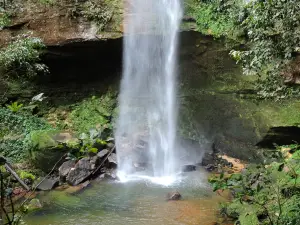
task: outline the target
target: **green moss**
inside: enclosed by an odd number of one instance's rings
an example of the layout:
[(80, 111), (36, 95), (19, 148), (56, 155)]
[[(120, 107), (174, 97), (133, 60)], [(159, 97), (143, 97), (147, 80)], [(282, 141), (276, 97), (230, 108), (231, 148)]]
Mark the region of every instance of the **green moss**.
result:
[(55, 163), (65, 154), (70, 150), (65, 143), (61, 143), (54, 138), (61, 133), (58, 131), (53, 130), (47, 131), (42, 130), (40, 131), (35, 131), (31, 132), (27, 139), (28, 147), (30, 156), (32, 161), (37, 168), (45, 172), (49, 172), (52, 168)]
[(56, 147), (58, 146), (58, 143), (54, 140), (52, 136), (58, 132), (56, 131), (47, 131), (41, 130), (39, 131), (34, 131), (30, 133), (30, 144), (32, 148), (39, 149), (44, 149)]
[(70, 113), (70, 118), (73, 124), (73, 129), (77, 132), (82, 133), (86, 132), (92, 128), (99, 127), (107, 127), (112, 128), (111, 122), (113, 113), (116, 103), (116, 95), (110, 92), (101, 97), (100, 98), (94, 97), (87, 99), (75, 106), (74, 110)]
[(300, 124), (300, 103), (298, 100), (294, 99), (289, 99), (291, 100), (285, 100), (280, 102), (264, 101), (260, 102), (259, 106), (260, 112), (264, 115), (271, 125), (272, 126), (296, 126)]

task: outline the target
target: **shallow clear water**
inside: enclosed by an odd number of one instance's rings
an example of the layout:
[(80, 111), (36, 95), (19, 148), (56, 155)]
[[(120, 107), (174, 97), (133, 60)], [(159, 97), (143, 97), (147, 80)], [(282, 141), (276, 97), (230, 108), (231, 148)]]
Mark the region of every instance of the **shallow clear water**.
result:
[[(207, 178), (204, 172), (197, 171), (183, 175), (181, 182), (168, 187), (162, 186), (143, 180), (124, 183), (116, 182), (94, 182), (92, 186), (80, 193), (74, 194), (70, 194), (65, 191), (53, 191), (39, 197), (44, 206), (42, 210), (34, 212), (25, 217), (25, 222), (29, 225), (78, 225), (85, 224), (94, 225), (98, 224), (105, 225), (158, 225), (162, 224), (169, 225), (188, 225), (193, 224), (210, 225), (216, 222), (217, 211), (219, 202), (224, 201), (226, 198), (213, 194), (206, 182)], [(166, 194), (172, 191), (178, 191), (183, 195), (183, 200), (179, 201), (165, 201)]]

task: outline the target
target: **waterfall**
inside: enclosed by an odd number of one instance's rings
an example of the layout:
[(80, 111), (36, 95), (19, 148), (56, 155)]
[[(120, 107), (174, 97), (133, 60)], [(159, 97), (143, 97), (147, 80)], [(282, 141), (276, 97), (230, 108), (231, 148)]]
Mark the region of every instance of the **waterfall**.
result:
[(124, 54), (123, 75), (119, 98), (119, 116), (117, 122), (115, 133), (118, 162), (118, 171), (124, 175), (130, 175), (135, 173), (138, 165), (146, 165), (150, 177), (163, 177), (172, 176), (176, 171), (174, 151), (176, 147), (176, 135), (177, 115), (178, 107), (176, 101), (176, 72), (175, 68), (177, 55), (177, 41), (180, 22), (182, 13), (181, 10), (180, 0), (131, 0), (126, 3), (126, 9), (124, 27), (125, 38), (124, 39)]

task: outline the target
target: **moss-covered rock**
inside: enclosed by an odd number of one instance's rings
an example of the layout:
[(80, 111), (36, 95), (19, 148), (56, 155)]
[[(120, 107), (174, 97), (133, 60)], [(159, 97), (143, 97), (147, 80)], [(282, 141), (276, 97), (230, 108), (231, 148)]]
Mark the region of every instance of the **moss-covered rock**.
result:
[(87, 99), (76, 105), (70, 115), (70, 119), (73, 125), (73, 129), (81, 133), (86, 132), (93, 128), (108, 128), (107, 130), (112, 131), (112, 120), (116, 105), (116, 93), (109, 92), (99, 98), (95, 97), (95, 96), (91, 98)]
[(53, 130), (54, 131), (35, 131), (31, 132), (28, 139), (28, 143), (30, 152), (30, 156), (32, 160), (36, 167), (46, 172), (50, 171), (56, 162), (66, 153), (72, 149), (68, 147), (68, 142), (76, 142), (77, 139), (71, 134)]

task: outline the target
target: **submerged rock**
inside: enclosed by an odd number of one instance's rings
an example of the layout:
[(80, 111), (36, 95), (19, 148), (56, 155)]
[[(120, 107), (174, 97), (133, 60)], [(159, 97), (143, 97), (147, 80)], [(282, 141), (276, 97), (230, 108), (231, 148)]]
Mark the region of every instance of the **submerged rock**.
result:
[(172, 192), (168, 193), (166, 197), (167, 201), (175, 201), (183, 199), (182, 198), (181, 194), (179, 192), (175, 191), (176, 192)]
[(87, 188), (91, 185), (90, 181), (85, 181), (85, 182), (80, 184), (76, 186), (70, 186), (63, 191), (69, 194), (76, 194), (82, 191)]
[(114, 169), (112, 169), (102, 168), (101, 172), (103, 173), (97, 178), (100, 180), (106, 180), (104, 179), (110, 180), (114, 180), (118, 179), (117, 175), (117, 171)]
[(37, 198), (33, 199), (32, 199), (26, 207), (28, 212), (29, 212), (40, 209), (42, 208), (42, 204), (40, 203), (39, 199), (35, 199)]

